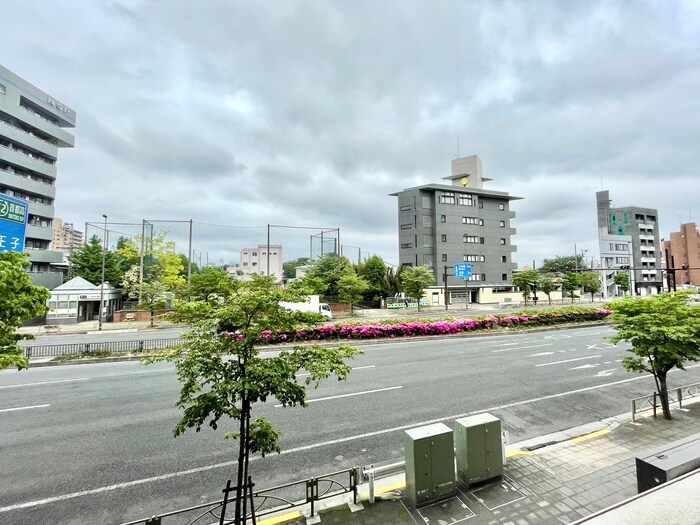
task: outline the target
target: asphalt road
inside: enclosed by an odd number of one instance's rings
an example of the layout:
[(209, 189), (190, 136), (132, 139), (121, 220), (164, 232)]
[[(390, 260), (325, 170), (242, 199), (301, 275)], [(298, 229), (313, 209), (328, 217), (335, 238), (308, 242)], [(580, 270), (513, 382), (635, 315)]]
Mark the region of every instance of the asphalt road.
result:
[[(619, 368), (625, 346), (615, 347), (605, 340), (613, 333), (607, 326), (545, 332), (396, 342), (363, 346), (364, 354), (353, 361), (354, 370), (346, 382), (329, 381), (308, 394), (309, 408), (281, 409), (273, 399), (256, 410), (267, 414), (284, 434), (282, 455), (254, 459), (250, 468), (259, 489), (347, 468), (403, 456), (403, 429), (440, 420), (449, 421), (485, 409), (502, 419), (514, 442), (613, 416), (629, 410), (629, 399), (653, 391), (652, 377), (631, 374)], [(223, 433), (233, 428), (222, 424), (218, 431), (189, 432), (175, 440), (171, 433), (180, 412), (174, 407), (179, 388), (172, 366), (165, 364), (146, 366), (131, 362), (38, 368), (23, 372), (5, 371), (0, 374), (0, 524), (47, 524), (120, 523), (218, 498), (226, 479), (235, 476), (234, 442), (224, 441)], [(670, 374), (670, 387), (700, 381), (700, 368), (689, 367), (688, 371)]]

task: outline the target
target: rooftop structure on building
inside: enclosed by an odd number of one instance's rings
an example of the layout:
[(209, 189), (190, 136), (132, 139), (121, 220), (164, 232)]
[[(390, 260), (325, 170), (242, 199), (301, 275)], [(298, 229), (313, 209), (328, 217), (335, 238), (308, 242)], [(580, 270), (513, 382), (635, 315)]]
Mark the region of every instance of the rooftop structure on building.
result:
[(62, 265), (63, 253), (50, 249), (53, 238), (54, 202), (56, 195), (58, 148), (73, 148), (75, 139), (65, 128), (75, 128), (76, 118), (75, 111), (55, 98), (26, 81), (4, 67), (0, 65), (0, 192), (28, 202), (28, 222), (25, 240), (25, 250), (29, 255), (31, 266), (29, 270), (34, 284), (54, 288), (62, 283), (62, 272), (54, 270), (53, 264)]
[(443, 274), (447, 274), (447, 287), (460, 288), (463, 296), (466, 281), (454, 278), (452, 268), (457, 264), (467, 263), (471, 269), (471, 277), (467, 278), (472, 293), (471, 302), (478, 302), (478, 289), (483, 286), (496, 287), (510, 287), (512, 275), (517, 266), (511, 259), (517, 248), (511, 241), (516, 232), (510, 222), (516, 217), (510, 206), (513, 200), (522, 199), (504, 192), (485, 189), (484, 183), (493, 179), (483, 177), (482, 163), (477, 155), (453, 159), (451, 167), (451, 175), (443, 178), (447, 184), (429, 184), (405, 189), (390, 195), (398, 197), (399, 261), (401, 266), (428, 266), (436, 275), (436, 284), (443, 285)]

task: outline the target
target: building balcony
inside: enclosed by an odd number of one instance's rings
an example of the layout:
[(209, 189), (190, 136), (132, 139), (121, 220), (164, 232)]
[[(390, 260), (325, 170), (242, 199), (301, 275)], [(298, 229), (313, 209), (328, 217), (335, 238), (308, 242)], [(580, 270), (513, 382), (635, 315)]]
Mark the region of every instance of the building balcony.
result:
[(44, 227), (32, 225), (28, 224), (26, 230), (26, 238), (53, 241), (53, 231), (51, 227)]
[(58, 147), (74, 147), (75, 140), (73, 135), (38, 114), (23, 107), (20, 107), (15, 110), (8, 113), (25, 123), (40, 130), (45, 133), (57, 139), (58, 143)]
[(55, 164), (50, 164), (29, 155), (4, 146), (0, 146), (0, 158), (8, 162), (29, 170), (35, 171), (55, 179), (57, 172)]
[(27, 201), (29, 208), (29, 213), (35, 215), (52, 219), (54, 216), (54, 207), (51, 205), (47, 205), (39, 203)]
[(0, 120), (0, 135), (19, 144), (25, 145), (27, 147), (33, 149), (53, 158), (57, 158), (57, 146), (8, 123)]
[(30, 249), (26, 249), (25, 252), (29, 255), (29, 259), (31, 262), (42, 263), (62, 263), (64, 257), (62, 252), (48, 250)]
[(51, 198), (55, 198), (55, 194), (56, 190), (54, 185), (51, 185), (24, 177), (15, 173), (0, 169), (0, 184), (8, 186), (11, 188)]

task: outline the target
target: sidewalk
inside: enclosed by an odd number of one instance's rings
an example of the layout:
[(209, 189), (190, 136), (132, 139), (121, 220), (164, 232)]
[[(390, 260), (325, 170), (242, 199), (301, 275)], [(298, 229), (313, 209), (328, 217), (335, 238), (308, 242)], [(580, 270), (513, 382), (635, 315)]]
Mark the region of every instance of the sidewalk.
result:
[[(353, 512), (347, 503), (337, 500), (313, 518), (299, 517), (299, 513), (258, 521), (258, 525), (286, 524), (301, 525), (319, 523), (354, 525), (452, 524), (477, 525), (505, 524), (510, 525), (542, 525), (571, 523), (637, 495), (635, 457), (650, 449), (700, 432), (700, 402), (673, 411), (674, 421), (644, 417), (633, 423), (624, 416), (606, 421), (606, 428), (554, 445), (532, 451), (520, 450), (522, 443), (509, 447), (503, 480), (470, 489), (460, 484), (456, 497), (418, 510), (412, 509), (404, 494), (403, 475), (382, 481), (388, 485), (375, 489), (380, 495), (374, 505), (367, 502), (367, 486), (361, 487), (362, 510)], [(700, 517), (683, 511), (684, 502), (671, 510), (683, 516), (682, 521), (664, 520), (668, 523), (700, 523)], [(645, 524), (643, 511), (627, 523)], [(641, 505), (657, 504), (650, 497), (647, 503), (641, 498)], [(545, 443), (550, 437), (543, 437), (539, 443)], [(688, 510), (693, 502), (687, 500)]]

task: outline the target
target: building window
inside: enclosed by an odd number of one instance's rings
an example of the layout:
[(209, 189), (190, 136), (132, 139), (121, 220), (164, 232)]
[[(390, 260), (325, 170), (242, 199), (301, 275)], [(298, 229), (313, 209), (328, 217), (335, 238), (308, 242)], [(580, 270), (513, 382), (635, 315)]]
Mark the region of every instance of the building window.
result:
[(479, 224), (479, 222), (478, 218), (474, 217), (462, 217), (462, 223), (465, 224), (471, 224), (475, 225)]
[(422, 208), (425, 209), (432, 209), (432, 200), (430, 197), (426, 196), (422, 196)]
[(478, 236), (474, 236), (464, 235), (463, 238), (463, 242), (466, 243), (480, 243), (479, 238)]
[(482, 209), (484, 208), (484, 204), (483, 201), (480, 200), (478, 204), (478, 206), (481, 210)]
[(485, 244), (485, 239), (484, 237), (480, 237), (479, 240), (480, 244)]
[(485, 256), (483, 255), (469, 254), (465, 254), (463, 257), (464, 262), (485, 262)]
[(253, 266), (257, 266), (257, 262), (252, 262), (251, 266), (252, 265)]
[(433, 225), (432, 221), (432, 217), (428, 216), (423, 216), (422, 219), (422, 226), (425, 228), (431, 228)]
[(409, 249), (413, 247), (412, 243), (403, 243), (399, 246), (403, 249)]
[(6, 94), (6, 87), (2, 84), (0, 84), (0, 94)]
[(433, 263), (432, 256), (427, 254), (424, 254), (423, 257), (423, 265), (428, 267), (431, 268), (433, 267)]
[(442, 262), (447, 262), (447, 254), (442, 254), (442, 257), (441, 255)]
[(501, 277), (502, 281), (507, 281), (508, 279), (507, 273), (506, 275), (505, 273), (501, 275), (503, 276)]
[(505, 228), (506, 224), (504, 220), (500, 220), (499, 222), (499, 226), (502, 228)]
[(499, 210), (505, 210), (505, 204), (501, 203), (499, 205)]
[(412, 228), (412, 224), (408, 223), (410, 224), (402, 224), (400, 228), (403, 230), (407, 230)]
[(409, 205), (403, 205), (400, 207), (400, 211), (409, 211), (413, 209), (413, 205), (411, 204), (407, 204)]
[(445, 234), (441, 234), (441, 242), (447, 242), (447, 235)]
[(258, 255), (257, 252), (252, 252), (252, 256), (256, 257)]
[(455, 204), (455, 196), (454, 192), (443, 192), (441, 196), (440, 197), (440, 202), (444, 204)]
[(502, 245), (506, 245), (506, 240), (505, 238), (501, 238), (500, 240), (500, 244)]
[(483, 219), (479, 219), (479, 224), (480, 226), (484, 226), (484, 221)]
[(507, 256), (503, 255), (502, 257), (501, 255), (501, 262), (503, 263), (507, 263)]
[(475, 203), (472, 195), (470, 194), (459, 195), (459, 203), (460, 205), (469, 206), (473, 206)]
[(626, 244), (615, 244), (615, 250), (618, 251), (628, 251), (628, 245)]
[(628, 264), (629, 262), (629, 257), (616, 257), (615, 260), (616, 264)]
[(244, 266), (248, 266), (248, 262), (244, 262), (243, 261), (242, 266), (246, 267)]
[(423, 235), (423, 247), (428, 248), (429, 248), (433, 246), (433, 237), (430, 235)]
[(441, 223), (446, 223), (446, 215), (441, 215), (441, 219), (440, 217)]

